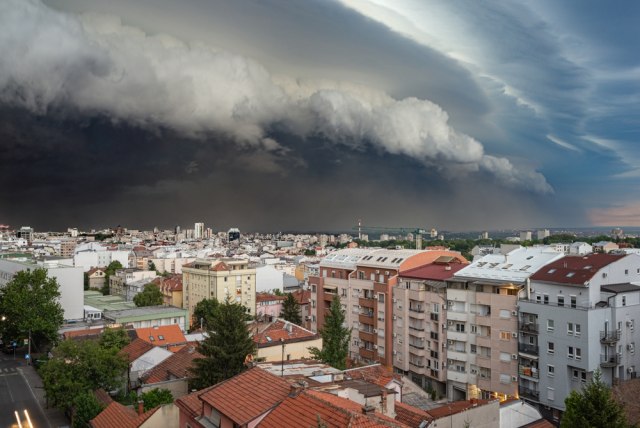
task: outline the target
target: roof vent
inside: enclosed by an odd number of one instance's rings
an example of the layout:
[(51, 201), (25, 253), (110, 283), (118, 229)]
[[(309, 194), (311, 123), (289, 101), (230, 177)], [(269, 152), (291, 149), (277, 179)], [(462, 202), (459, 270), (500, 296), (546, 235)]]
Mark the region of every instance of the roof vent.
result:
[(363, 414), (368, 415), (375, 413), (375, 407), (371, 405), (367, 404), (368, 405), (363, 406), (362, 410)]

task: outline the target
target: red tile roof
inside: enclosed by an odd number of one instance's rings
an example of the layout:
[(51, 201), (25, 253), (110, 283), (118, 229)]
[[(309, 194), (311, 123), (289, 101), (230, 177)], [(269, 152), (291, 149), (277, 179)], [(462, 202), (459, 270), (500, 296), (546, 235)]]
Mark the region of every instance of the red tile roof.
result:
[(133, 410), (119, 403), (114, 401), (105, 408), (100, 414), (90, 421), (91, 428), (111, 428), (115, 427), (122, 428), (137, 428), (143, 423), (159, 409), (159, 406), (140, 415), (139, 415)]
[(136, 335), (141, 339), (155, 346), (166, 346), (186, 343), (187, 341), (183, 333), (177, 323), (169, 325), (135, 329)]
[(400, 383), (402, 383), (400, 375), (393, 373), (391, 368), (378, 364), (380, 363), (363, 367), (345, 370), (344, 374), (354, 379), (360, 379), (377, 385), (383, 387), (385, 387), (394, 379)]
[(309, 290), (297, 290), (292, 293), (297, 302), (301, 305), (305, 305), (310, 303), (311, 295), (311, 291)]
[(139, 338), (136, 338), (120, 350), (120, 353), (126, 355), (129, 362), (131, 363), (150, 350), (154, 348), (154, 346), (147, 342)]
[(583, 285), (594, 277), (599, 270), (608, 265), (625, 257), (626, 255), (618, 255), (610, 254), (595, 253), (583, 256), (567, 256), (546, 265), (533, 274), (530, 279), (533, 281), (540, 281), (567, 284)]
[(455, 273), (468, 265), (468, 262), (462, 262), (458, 261), (447, 263), (433, 263), (399, 272), (399, 277), (408, 278), (443, 281), (452, 277)]
[(91, 268), (87, 273), (88, 276), (90, 276), (94, 274), (95, 272), (100, 271), (104, 273), (106, 270), (103, 268)]
[(396, 414), (396, 420), (397, 420), (409, 426), (414, 427), (418, 427), (425, 420), (429, 422), (435, 419), (430, 414), (420, 409), (398, 401), (395, 401), (394, 405)]
[(275, 406), (287, 397), (291, 388), (288, 382), (259, 368), (254, 367), (232, 378), (218, 384), (200, 395), (201, 399), (229, 418), (238, 425), (243, 425), (253, 420)]
[(211, 266), (210, 270), (215, 271), (229, 271), (229, 267), (223, 262), (221, 261), (217, 263), (212, 267)]
[(185, 379), (191, 377), (190, 369), (194, 366), (193, 361), (198, 358), (203, 358), (203, 355), (196, 351), (193, 347), (186, 346), (147, 372), (142, 379), (145, 384), (151, 384), (174, 379)]
[(478, 400), (480, 399), (474, 401), (470, 400), (468, 401), (458, 401), (454, 402), (429, 410), (429, 414), (433, 416), (436, 419), (459, 413), (477, 406), (487, 405), (491, 401), (485, 400)]
[(356, 427), (364, 428), (385, 427), (407, 427), (402, 423), (377, 412), (364, 414), (361, 405), (350, 400), (329, 393), (310, 390), (300, 392), (297, 396), (289, 396), (256, 426), (262, 428), (299, 427), (312, 427), (318, 425), (318, 419), (329, 428)]
[(95, 336), (97, 337), (101, 335), (104, 329), (103, 326), (99, 328), (88, 328), (79, 330), (75, 330), (67, 331), (63, 333), (63, 337), (66, 339), (78, 338), (82, 337), (87, 338), (91, 336)]
[(182, 275), (174, 275), (167, 277), (158, 277), (153, 280), (152, 283), (158, 286), (161, 291), (168, 292), (179, 291), (183, 291)]
[[(287, 322), (281, 319), (278, 319), (271, 323), (253, 323), (249, 328), (253, 335), (253, 339), (259, 347), (280, 346), (282, 338), (285, 343), (290, 343), (316, 339), (318, 335), (295, 324)], [(291, 331), (286, 328), (289, 327)]]
[(285, 300), (285, 296), (279, 296), (269, 293), (256, 293), (256, 302), (259, 303), (269, 301), (283, 301)]
[(175, 400), (175, 404), (179, 407), (187, 412), (191, 418), (195, 418), (201, 416), (202, 408), (202, 400), (200, 399), (200, 395), (205, 393), (215, 387), (215, 385), (192, 393), (181, 397)]
[(114, 401), (111, 397), (104, 389), (101, 388), (96, 390), (93, 393), (97, 400), (101, 403), (106, 407)]

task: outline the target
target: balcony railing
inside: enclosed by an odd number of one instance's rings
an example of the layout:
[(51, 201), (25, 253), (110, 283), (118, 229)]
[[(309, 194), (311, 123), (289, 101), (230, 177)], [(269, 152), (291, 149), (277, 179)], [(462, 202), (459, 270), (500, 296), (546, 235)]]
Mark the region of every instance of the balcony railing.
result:
[(609, 330), (605, 331), (600, 331), (600, 339), (601, 343), (614, 343), (620, 340), (621, 332), (620, 330)]
[(528, 367), (520, 365), (519, 368), (519, 375), (521, 376), (525, 376), (530, 378), (539, 379), (539, 372), (537, 368), (533, 367)]
[(409, 311), (419, 313), (423, 313), (426, 311), (422, 308), (412, 307), (410, 305), (409, 310)]
[(423, 331), (426, 329), (423, 327), (413, 326), (409, 326), (410, 331), (411, 330), (419, 331)]
[(420, 368), (424, 368), (424, 363), (417, 362), (413, 361), (411, 361), (408, 363), (412, 366), (414, 366)]
[(601, 354), (600, 357), (600, 366), (604, 368), (607, 367), (615, 367), (620, 364), (621, 355), (620, 353), (616, 353), (614, 354), (607, 355)]
[(375, 304), (375, 300), (368, 298), (359, 298), (359, 304), (361, 307), (370, 308), (374, 308)]
[(431, 321), (437, 321), (435, 322), (439, 321), (439, 314), (437, 313), (430, 313), (430, 317)]
[(425, 348), (424, 344), (416, 344), (410, 343), (409, 346), (413, 348), (420, 349), (425, 349)]
[(540, 346), (521, 343), (519, 343), (518, 346), (518, 351), (524, 353), (526, 353), (532, 355), (538, 355), (539, 353), (539, 347)]
[(535, 323), (526, 323), (526, 322), (520, 324), (520, 331), (527, 333), (538, 334), (539, 330), (539, 324)]
[(536, 401), (539, 401), (539, 391), (524, 387), (519, 387), (519, 395), (525, 398)]

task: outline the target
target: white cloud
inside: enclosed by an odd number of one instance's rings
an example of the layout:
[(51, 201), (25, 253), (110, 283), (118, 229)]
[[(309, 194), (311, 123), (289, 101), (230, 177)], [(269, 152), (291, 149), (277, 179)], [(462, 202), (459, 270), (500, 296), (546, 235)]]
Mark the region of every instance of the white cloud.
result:
[(549, 135), (546, 136), (549, 140), (557, 145), (566, 149), (578, 152), (582, 151), (573, 145), (559, 138), (549, 134)]
[(36, 0), (0, 0), (0, 102), (23, 107), (44, 115), (53, 108), (107, 116), (116, 121), (122, 120), (145, 127), (168, 127), (192, 136), (213, 132), (226, 134), (241, 144), (247, 144), (274, 154), (287, 152), (268, 135), (273, 124), (304, 137), (321, 135), (334, 142), (356, 148), (371, 144), (391, 154), (410, 156), (430, 166), (459, 171), (483, 170), (492, 173), (503, 185), (545, 193), (553, 191), (542, 175), (525, 167), (517, 168), (507, 159), (485, 155), (482, 143), (450, 127), (448, 113), (432, 102), (415, 98), (396, 100), (381, 91), (341, 82), (317, 81), (298, 82), (291, 76), (272, 76), (264, 66), (248, 58), (202, 44), (188, 44), (167, 35), (148, 35), (138, 29), (123, 25), (118, 17), (101, 15), (69, 15), (52, 10)]

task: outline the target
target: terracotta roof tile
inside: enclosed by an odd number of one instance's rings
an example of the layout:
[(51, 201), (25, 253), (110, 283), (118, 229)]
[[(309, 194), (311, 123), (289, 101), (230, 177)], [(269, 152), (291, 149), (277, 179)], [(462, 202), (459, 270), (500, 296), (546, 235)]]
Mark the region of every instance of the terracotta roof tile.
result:
[(361, 379), (375, 384), (382, 387), (386, 387), (393, 379), (401, 383), (401, 376), (393, 373), (391, 369), (378, 363), (363, 367), (351, 369), (344, 371), (345, 374), (353, 379)]
[(594, 253), (583, 256), (566, 256), (546, 265), (533, 274), (530, 279), (533, 281), (554, 282), (552, 283), (583, 285), (592, 278), (599, 270), (608, 265), (625, 257), (627, 255), (621, 255)]
[(215, 387), (216, 385), (209, 387), (178, 398), (175, 402), (177, 406), (188, 412), (191, 417), (194, 418), (201, 415), (202, 407), (202, 401), (199, 396), (205, 393)]
[(256, 302), (259, 303), (267, 301), (283, 301), (285, 300), (285, 296), (279, 296), (269, 293), (256, 293)]
[(153, 348), (154, 346), (147, 342), (139, 338), (136, 338), (120, 350), (120, 353), (126, 355), (130, 363), (134, 361), (141, 356)]
[(425, 420), (429, 422), (435, 419), (430, 414), (420, 409), (398, 401), (394, 403), (396, 415), (396, 420), (401, 422), (412, 427), (418, 427)]
[(200, 395), (200, 398), (239, 425), (243, 425), (253, 420), (275, 406), (287, 397), (291, 388), (288, 382), (259, 368), (254, 367), (232, 378), (218, 384)]
[(468, 265), (468, 262), (458, 261), (450, 263), (433, 263), (415, 268), (406, 270), (400, 272), (399, 276), (405, 278), (414, 278), (419, 279), (443, 281), (452, 277), (455, 273)]
[(210, 270), (215, 271), (229, 271), (229, 267), (223, 262), (221, 261), (217, 263), (212, 267), (211, 266)]
[(95, 418), (90, 421), (91, 428), (111, 428), (115, 427), (122, 428), (137, 428), (159, 409), (159, 406), (140, 415), (139, 415), (133, 410), (115, 401), (110, 404)]
[[(280, 346), (280, 340), (284, 339), (285, 343), (302, 341), (307, 340), (312, 340), (318, 337), (318, 335), (297, 325), (285, 321), (281, 319), (277, 319), (277, 320), (264, 326), (264, 323), (254, 323), (249, 330), (255, 332), (257, 328), (258, 332), (253, 335), (253, 340), (257, 343), (259, 347)], [(286, 330), (288, 324), (290, 327), (291, 331)]]
[(305, 305), (310, 303), (311, 295), (311, 291), (309, 290), (299, 290), (292, 292), (292, 293), (297, 302), (301, 305)]
[[(437, 419), (462, 412), (475, 406), (473, 401), (469, 400), (470, 401), (458, 401), (454, 402), (429, 410), (429, 414)], [(486, 400), (476, 400), (478, 406), (487, 405), (490, 401)]]
[(180, 379), (191, 378), (190, 368), (193, 366), (193, 361), (198, 358), (203, 358), (203, 355), (198, 352), (192, 347), (186, 346), (176, 353), (172, 355), (150, 370), (144, 375), (142, 379), (145, 384), (151, 384), (177, 378)]
[(97, 400), (105, 406), (107, 406), (113, 402), (114, 401), (111, 397), (104, 389), (101, 388), (96, 390), (93, 393)]
[(135, 329), (137, 337), (155, 346), (163, 346), (183, 344), (187, 342), (186, 338), (180, 328), (176, 323), (171, 325), (160, 326), (145, 328), (141, 328)]
[(173, 275), (168, 277), (157, 277), (151, 282), (156, 285), (157, 285), (160, 290), (166, 292), (183, 291), (182, 275)]

